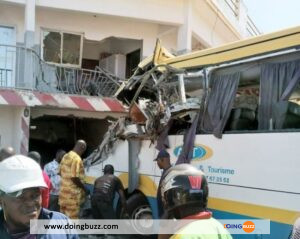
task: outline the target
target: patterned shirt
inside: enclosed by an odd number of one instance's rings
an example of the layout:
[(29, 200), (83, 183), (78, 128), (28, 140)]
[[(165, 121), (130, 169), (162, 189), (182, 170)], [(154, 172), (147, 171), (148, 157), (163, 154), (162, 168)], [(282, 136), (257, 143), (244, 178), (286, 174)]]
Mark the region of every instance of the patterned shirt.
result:
[(73, 206), (78, 206), (84, 201), (84, 197), (85, 193), (82, 189), (75, 185), (70, 178), (77, 177), (83, 182), (85, 176), (84, 173), (84, 167), (81, 159), (79, 155), (73, 151), (71, 151), (65, 155), (62, 160), (60, 164), (61, 186), (59, 196), (59, 205), (62, 206), (72, 207)]
[(51, 195), (59, 195), (61, 180), (61, 178), (59, 174), (59, 168), (60, 164), (54, 159), (54, 160), (48, 163), (44, 166), (44, 170), (49, 177), (51, 181), (52, 185), (52, 189), (50, 192)]
[(300, 239), (300, 217), (299, 217), (294, 224), (293, 229), (292, 235), (291, 239)]

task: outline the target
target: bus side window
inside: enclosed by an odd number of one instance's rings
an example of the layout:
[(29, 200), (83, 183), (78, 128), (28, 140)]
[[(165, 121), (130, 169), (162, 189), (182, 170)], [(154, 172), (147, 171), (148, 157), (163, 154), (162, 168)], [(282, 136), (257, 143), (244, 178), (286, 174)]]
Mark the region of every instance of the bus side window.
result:
[(257, 124), (256, 111), (246, 108), (234, 108), (236, 109), (232, 109), (230, 117), (226, 126), (226, 130), (256, 130), (257, 128)]
[(299, 129), (300, 127), (300, 89), (299, 84), (298, 86), (293, 92), (290, 98), (289, 99), (287, 113), (286, 113), (283, 125), (283, 129)]
[(279, 131), (283, 129), (296, 129), (300, 128), (299, 112), (300, 100), (299, 88), (300, 72), (300, 58), (295, 59), (297, 60), (287, 61), (278, 60), (273, 62), (267, 62), (261, 65), (260, 76), (260, 87), (261, 91), (260, 98), (260, 103), (258, 111), (258, 129), (261, 130)]
[(230, 131), (257, 130), (258, 124), (257, 118), (258, 96), (258, 86), (257, 86), (250, 89), (247, 89), (247, 91), (238, 90), (238, 93), (235, 99), (233, 108), (231, 111), (229, 119), (227, 122), (225, 129), (226, 131)]

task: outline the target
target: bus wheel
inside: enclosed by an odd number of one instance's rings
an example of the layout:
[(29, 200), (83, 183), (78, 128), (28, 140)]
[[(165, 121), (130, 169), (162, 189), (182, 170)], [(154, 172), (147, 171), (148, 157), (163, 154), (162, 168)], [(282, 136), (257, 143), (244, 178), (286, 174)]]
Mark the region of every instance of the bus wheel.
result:
[(133, 195), (127, 200), (127, 205), (128, 213), (131, 219), (152, 219), (153, 217), (151, 208), (146, 198), (143, 194), (139, 193), (137, 193)]
[[(144, 234), (142, 232), (148, 231), (152, 232), (153, 223), (152, 218), (153, 220), (152, 212), (151, 208), (146, 198), (143, 194), (139, 193), (137, 193), (130, 197), (127, 201), (127, 205), (128, 213), (131, 219), (135, 221), (135, 225), (134, 226), (139, 233)], [(146, 219), (144, 220), (138, 220), (140, 219)]]

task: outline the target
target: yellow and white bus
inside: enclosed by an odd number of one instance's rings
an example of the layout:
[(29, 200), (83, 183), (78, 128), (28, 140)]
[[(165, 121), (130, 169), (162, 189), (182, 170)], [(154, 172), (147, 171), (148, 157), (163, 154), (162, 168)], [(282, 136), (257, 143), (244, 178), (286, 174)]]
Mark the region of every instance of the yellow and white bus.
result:
[[(288, 238), (292, 225), (300, 213), (300, 86), (300, 26), (292, 29), (256, 37), (211, 49), (207, 49), (181, 56), (159, 59), (154, 63), (160, 66), (166, 65), (182, 72), (175, 74), (184, 79), (186, 98), (198, 97), (205, 101), (200, 133), (196, 135), (191, 163), (205, 172), (209, 182), (209, 201), (208, 206), (216, 219), (271, 219), (271, 235), (248, 235), (244, 238), (259, 238), (281, 239)], [(98, 164), (92, 165), (87, 172), (87, 181), (92, 184), (95, 177), (99, 177), (105, 164), (112, 164), (127, 190), (128, 206), (134, 218), (157, 217), (156, 192), (161, 172), (153, 160), (157, 154), (156, 143), (148, 139), (133, 138), (127, 139), (122, 138), (116, 141), (110, 154)], [(172, 163), (175, 163), (182, 149), (184, 138), (178, 127), (177, 130), (170, 130), (168, 151), (171, 156)], [(201, 84), (194, 84), (192, 91), (187, 84), (192, 74), (198, 75), (191, 82), (201, 81)], [(243, 238), (244, 235), (234, 235), (233, 238)]]

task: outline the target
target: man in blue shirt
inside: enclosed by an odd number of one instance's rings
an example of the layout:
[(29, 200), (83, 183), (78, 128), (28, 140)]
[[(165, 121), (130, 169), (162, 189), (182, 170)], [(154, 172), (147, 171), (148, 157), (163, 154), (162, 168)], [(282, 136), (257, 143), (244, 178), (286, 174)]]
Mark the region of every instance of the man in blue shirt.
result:
[(157, 191), (157, 200), (158, 214), (159, 218), (163, 218), (164, 216), (164, 211), (162, 203), (161, 192), (161, 183), (164, 178), (166, 174), (167, 170), (171, 168), (170, 157), (169, 153), (164, 149), (162, 150), (160, 150), (157, 156), (154, 160), (155, 161), (156, 161), (159, 168), (163, 170), (159, 183), (159, 185)]
[(41, 219), (52, 220), (56, 219), (63, 220), (69, 220), (66, 216), (60, 213), (49, 211), (41, 207), (41, 189), (47, 187), (44, 181), (41, 168), (35, 161), (27, 157), (20, 155), (15, 155), (6, 159), (0, 163), (0, 202), (2, 209), (0, 212), (0, 238), (3, 239), (79, 239), (78, 235), (62, 234), (64, 235), (49, 234), (41, 235), (43, 234), (35, 235), (30, 234), (30, 219)]

